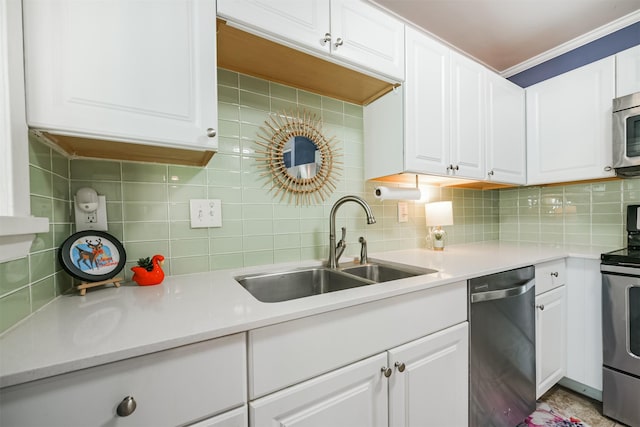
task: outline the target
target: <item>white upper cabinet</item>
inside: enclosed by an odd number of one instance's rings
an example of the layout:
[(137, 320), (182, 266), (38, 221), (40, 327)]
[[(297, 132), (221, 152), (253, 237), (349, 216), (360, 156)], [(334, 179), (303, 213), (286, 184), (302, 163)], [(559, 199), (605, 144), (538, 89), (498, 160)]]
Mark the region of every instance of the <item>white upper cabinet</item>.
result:
[(154, 1), (152, 8), (146, 0), (24, 0), (25, 49), (27, 108), (27, 119), (29, 126), (59, 134), (199, 150), (214, 150), (217, 146), (216, 17), (216, 0)]
[(493, 73), (487, 72), (487, 81), (486, 160), (486, 176), (488, 180), (503, 183), (526, 184), (525, 100), (525, 91), (520, 87)]
[(254, 30), (276, 41), (301, 48), (315, 54), (319, 53), (327, 58), (337, 59), (340, 63), (349, 63), (388, 77), (398, 81), (404, 80), (404, 24), (400, 21), (364, 1), (342, 0), (220, 0), (218, 4), (218, 13), (221, 17)]
[(451, 160), (449, 167), (449, 173), (453, 176), (459, 176), (467, 178), (483, 179), (485, 175), (485, 77), (486, 69), (476, 62), (452, 51), (451, 58), (451, 140), (450, 148)]
[(615, 55), (616, 65), (616, 97), (620, 97), (634, 93), (640, 92), (640, 45), (634, 47), (621, 52)]
[(25, 111), (22, 30), (22, 6), (20, 0), (0, 0), (0, 154), (0, 214), (0, 262), (27, 256), (36, 233), (48, 232), (49, 226), (48, 218), (36, 218), (31, 216), (29, 182), (28, 131), (26, 124)]
[(331, 51), (332, 55), (402, 81), (405, 77), (404, 42), (404, 24), (366, 2), (350, 0), (331, 0)]
[(614, 57), (609, 57), (526, 88), (527, 131), (527, 163), (528, 185), (594, 179), (614, 176), (614, 172), (611, 168), (612, 150), (611, 128), (612, 102), (614, 95)]
[[(365, 179), (372, 179), (405, 172), (482, 180), (489, 179), (504, 183), (523, 184), (524, 180), (525, 125), (524, 120), (524, 90), (491, 72), (481, 65), (461, 55), (417, 30), (407, 26), (405, 41), (406, 81), (397, 93), (390, 93), (366, 106), (364, 110), (365, 160)], [(485, 160), (488, 152), (491, 169), (486, 168)], [(493, 174), (487, 175), (487, 170), (493, 170)]]
[[(406, 80), (404, 85), (405, 107), (397, 110), (400, 114), (404, 110), (406, 125), (405, 143), (406, 147), (406, 170), (416, 172), (430, 172), (438, 174), (446, 174), (450, 158), (449, 148), (450, 142), (450, 49), (419, 32), (407, 26), (406, 31)], [(382, 117), (372, 118), (373, 123), (365, 122), (365, 133), (368, 125), (385, 126)]]
[(328, 0), (217, 0), (217, 12), (221, 17), (230, 19), (234, 22), (264, 31), (268, 35), (287, 40), (294, 44), (301, 45), (313, 50), (326, 53), (329, 51), (329, 40), (325, 41), (325, 34), (330, 32), (330, 6)]

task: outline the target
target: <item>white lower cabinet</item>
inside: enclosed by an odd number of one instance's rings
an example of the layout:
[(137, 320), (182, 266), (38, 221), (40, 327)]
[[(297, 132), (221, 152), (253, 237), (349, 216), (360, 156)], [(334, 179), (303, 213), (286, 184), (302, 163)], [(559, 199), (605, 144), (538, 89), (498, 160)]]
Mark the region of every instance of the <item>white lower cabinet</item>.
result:
[(242, 407), (235, 409), (213, 417), (190, 425), (190, 427), (246, 427), (248, 424), (248, 414), (247, 405), (243, 405)]
[(279, 425), (286, 426), (378, 427), (387, 426), (466, 426), (468, 421), (468, 322), (460, 324), (419, 339), (261, 398), (250, 403), (250, 426), (255, 427)]
[[(237, 334), (212, 340), (159, 352), (6, 388), (0, 390), (0, 425), (16, 427), (23, 426), (168, 426), (183, 425), (232, 410), (246, 404), (246, 357), (245, 334)], [(233, 418), (234, 413), (229, 413), (230, 418), (225, 420), (225, 415), (203, 422), (200, 426), (240, 426)], [(136, 407), (128, 414), (117, 414), (121, 402), (130, 397), (136, 402)]]
[(565, 372), (566, 326), (565, 286), (564, 285), (536, 296), (535, 300), (536, 308), (536, 380), (537, 388), (536, 397), (539, 398), (562, 378)]
[(334, 426), (355, 427), (359, 426), (382, 427), (386, 426), (388, 421), (387, 396), (387, 382), (380, 369), (387, 366), (387, 355), (383, 353), (275, 393), (250, 403), (250, 426), (256, 426)]
[(389, 379), (389, 414), (390, 426), (466, 426), (468, 422), (468, 322), (463, 323), (388, 351), (389, 365), (395, 370)]
[[(600, 270), (600, 259), (569, 258), (567, 264), (567, 337), (566, 372), (565, 376), (569, 379), (591, 388), (598, 392), (602, 392), (602, 280)], [(580, 386), (579, 391), (586, 392), (584, 388)]]

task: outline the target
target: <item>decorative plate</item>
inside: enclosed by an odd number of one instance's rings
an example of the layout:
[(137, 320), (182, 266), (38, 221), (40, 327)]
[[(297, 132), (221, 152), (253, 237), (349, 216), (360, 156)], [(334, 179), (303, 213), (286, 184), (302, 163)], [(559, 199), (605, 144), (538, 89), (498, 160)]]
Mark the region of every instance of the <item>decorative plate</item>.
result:
[(113, 236), (105, 232), (93, 230), (85, 230), (72, 235), (64, 241), (59, 251), (59, 260), (61, 265), (66, 272), (77, 279), (88, 282), (96, 282), (110, 279), (117, 275), (124, 267), (126, 260), (126, 253), (122, 244)]

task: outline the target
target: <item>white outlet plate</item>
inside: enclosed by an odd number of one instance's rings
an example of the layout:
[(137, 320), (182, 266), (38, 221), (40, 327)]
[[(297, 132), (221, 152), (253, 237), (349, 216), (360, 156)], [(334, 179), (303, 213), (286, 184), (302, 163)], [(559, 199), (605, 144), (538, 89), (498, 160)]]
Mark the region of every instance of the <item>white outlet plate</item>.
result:
[(222, 225), (221, 208), (221, 199), (192, 199), (190, 202), (190, 210), (191, 228), (198, 228), (221, 227)]
[(106, 202), (106, 196), (98, 196), (98, 207), (96, 211), (90, 212), (86, 212), (79, 209), (74, 197), (75, 220), (76, 226), (76, 231), (93, 230), (107, 231), (108, 229), (107, 223)]
[(399, 202), (398, 205), (398, 222), (400, 223), (404, 223), (408, 222), (408, 204), (405, 202)]

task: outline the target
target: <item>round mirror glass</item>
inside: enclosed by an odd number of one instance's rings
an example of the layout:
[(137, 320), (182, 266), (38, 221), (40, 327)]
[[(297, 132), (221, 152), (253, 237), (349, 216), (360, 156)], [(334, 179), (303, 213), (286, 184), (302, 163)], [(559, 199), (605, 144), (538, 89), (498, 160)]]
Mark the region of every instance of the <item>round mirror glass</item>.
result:
[(303, 179), (307, 179), (315, 177), (321, 165), (321, 154), (317, 148), (316, 144), (308, 138), (304, 136), (292, 136), (285, 144), (283, 148), (283, 161), (288, 174), (294, 178)]

